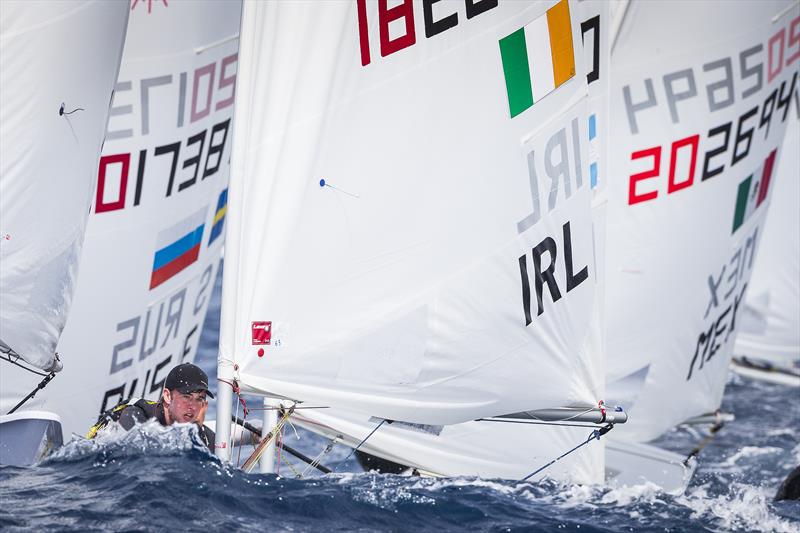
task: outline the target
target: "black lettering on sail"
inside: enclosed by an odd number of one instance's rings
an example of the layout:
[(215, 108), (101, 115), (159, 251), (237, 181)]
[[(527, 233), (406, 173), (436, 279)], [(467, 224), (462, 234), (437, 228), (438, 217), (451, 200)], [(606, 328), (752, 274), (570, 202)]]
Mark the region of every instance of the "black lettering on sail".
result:
[[(538, 309), (537, 316), (544, 312), (543, 301), (543, 288), (546, 283), (554, 303), (562, 297), (554, 275), (556, 264), (556, 257), (557, 247), (555, 241), (550, 237), (546, 237), (532, 250), (534, 270), (534, 278)], [(542, 256), (545, 252), (549, 253), (551, 260), (550, 265), (544, 270), (541, 269), (541, 260)]]
[(525, 317), (525, 325), (528, 326), (532, 321), (530, 307), (530, 290), (529, 279), (527, 271), (527, 259), (526, 255), (519, 257), (519, 264), (522, 287), (522, 298)]
[[(702, 369), (703, 361), (707, 354), (714, 334), (714, 330), (716, 323), (712, 323), (708, 331), (709, 332), (701, 332), (698, 339), (695, 352), (692, 360), (690, 364), (689, 372), (686, 379), (687, 381), (691, 379), (694, 367), (699, 355), (701, 355), (699, 369)], [(700, 349), (702, 345), (703, 349), (701, 353)]]
[(564, 248), (564, 254), (565, 260), (567, 292), (571, 292), (570, 291), (588, 278), (588, 266), (584, 266), (575, 276), (573, 266), (572, 244), (571, 239), (570, 221), (568, 221), (563, 226)]

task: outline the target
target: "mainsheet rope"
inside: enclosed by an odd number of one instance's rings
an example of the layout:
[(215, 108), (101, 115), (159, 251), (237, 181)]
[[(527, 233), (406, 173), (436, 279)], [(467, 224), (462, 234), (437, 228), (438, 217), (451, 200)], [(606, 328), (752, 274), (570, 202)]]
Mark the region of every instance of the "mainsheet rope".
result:
[[(387, 420), (383, 418), (380, 423), (359, 443), (356, 447), (352, 449), (349, 455), (334, 468), (332, 473), (335, 473), (339, 468), (342, 465), (367, 441)], [(390, 423), (393, 421), (389, 421)]]
[(526, 481), (533, 476), (551, 466), (560, 460), (593, 440), (600, 440), (600, 438), (611, 430), (614, 426), (613, 424), (609, 424), (601, 428), (594, 430), (585, 441), (580, 443), (568, 451), (521, 479), (521, 481)]
[(11, 414), (15, 411), (30, 399), (34, 397), (38, 391), (44, 389), (49, 382), (56, 376), (55, 372), (51, 372), (38, 384), (36, 388), (32, 391), (8, 412), (7, 414)]

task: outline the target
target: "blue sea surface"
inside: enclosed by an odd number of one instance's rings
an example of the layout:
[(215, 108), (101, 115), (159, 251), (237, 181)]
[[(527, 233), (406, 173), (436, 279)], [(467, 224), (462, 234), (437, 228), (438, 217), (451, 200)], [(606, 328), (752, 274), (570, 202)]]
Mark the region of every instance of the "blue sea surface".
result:
[[(27, 468), (0, 466), (0, 527), (3, 531), (42, 530), (76, 531), (80, 530), (149, 531), (165, 530), (370, 531), (452, 530), (457, 531), (800, 531), (800, 502), (773, 502), (773, 496), (784, 477), (800, 463), (800, 404), (797, 390), (731, 376), (722, 409), (736, 414), (736, 422), (727, 424), (701, 453), (696, 473), (684, 495), (669, 495), (651, 485), (612, 489), (604, 486), (565, 485), (549, 481), (537, 483), (469, 478), (438, 479), (365, 473), (344, 446), (336, 446), (323, 461), (333, 467), (347, 458), (336, 474), (308, 473), (305, 479), (294, 478), (306, 465), (285, 457), (279, 474), (248, 474), (211, 456), (199, 441), (195, 430), (187, 427), (163, 428), (151, 422), (128, 433), (111, 433), (94, 441), (73, 440), (40, 465)], [(219, 325), (219, 279), (204, 330), (197, 362), (213, 375), (215, 371)], [(655, 444), (682, 454), (690, 450), (705, 433), (692, 429), (674, 429)], [(298, 429), (299, 441), (292, 436), (291, 445), (314, 457), (328, 444), (325, 439)]]

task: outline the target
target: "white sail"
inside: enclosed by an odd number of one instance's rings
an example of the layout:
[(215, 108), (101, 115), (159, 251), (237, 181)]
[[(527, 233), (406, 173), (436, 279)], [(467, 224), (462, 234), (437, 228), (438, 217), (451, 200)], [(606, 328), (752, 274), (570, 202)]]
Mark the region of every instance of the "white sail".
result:
[[(387, 9), (385, 3), (349, 2), (244, 4), (234, 151), (223, 291), (220, 379), (234, 379), (247, 391), (362, 411), (381, 418), (433, 424), (462, 422), (482, 416), (564, 405), (595, 406), (604, 381), (589, 336), (594, 293), (589, 177), (584, 168), (588, 156), (585, 70), (573, 54), (580, 46), (580, 30), (562, 2), (437, 4), (405, 3)], [(511, 47), (529, 47), (537, 77), (518, 65), (515, 51), (504, 59), (501, 40)], [(553, 40), (561, 55), (555, 62), (549, 53), (549, 10), (555, 6)], [(518, 88), (520, 74), (529, 82), (526, 91)]]
[(791, 95), (797, 90), (800, 55), (797, 50), (798, 6), (790, 1), (736, 3), (734, 9), (721, 9), (718, 2), (693, 2), (678, 10), (668, 2), (631, 2), (612, 50), (611, 69), (611, 130), (611, 159), (606, 260), (606, 304), (610, 397), (617, 383), (631, 381), (632, 375), (644, 376), (631, 409), (631, 422), (617, 432), (635, 440), (649, 440), (690, 417), (716, 410), (720, 405), (734, 342), (770, 196), (774, 168), (779, 161)]
[(122, 53), (128, 11), (124, 3), (63, 0), (47, 2), (4, 1), (0, 5), (0, 175), (0, 350), (4, 357), (19, 358), (47, 372), (61, 367), (54, 353), (71, 304), (83, 238), (95, 180), (94, 170), (102, 147), (110, 101)]
[[(67, 436), (73, 432), (83, 435), (99, 413), (132, 396), (152, 399), (158, 396), (167, 372), (178, 363), (194, 360), (219, 265), (224, 232), (237, 62), (238, 36), (241, 6), (237, 1), (153, 3), (150, 12), (145, 2), (129, 2), (130, 22), (101, 160), (89, 173), (98, 177), (98, 187), (85, 193), (92, 202), (74, 304), (57, 350), (67, 363), (62, 373), (27, 405), (58, 412)], [(3, 405), (18, 400), (36, 385), (15, 371), (0, 372)]]
[[(587, 438), (591, 430), (584, 427), (566, 427), (562, 425), (522, 424), (517, 422), (480, 421), (430, 428), (420, 428), (395, 424), (383, 427), (362, 446), (363, 451), (431, 474), (447, 476), (466, 475), (494, 478), (520, 479)], [(599, 260), (592, 263), (593, 268), (602, 267), (602, 247), (607, 199), (604, 167), (608, 113), (608, 2), (581, 1), (569, 5), (578, 21), (589, 93), (589, 117), (585, 136), (589, 143), (589, 155), (584, 163), (592, 195), (592, 212), (595, 255)], [(330, 438), (340, 435), (345, 442), (356, 446), (376, 425), (368, 415), (334, 409), (315, 410), (310, 408), (293, 417), (298, 425)], [(535, 479), (545, 476), (566, 481), (584, 483), (601, 482), (604, 478), (604, 446), (597, 442), (578, 450), (541, 473)], [(603, 375), (603, 333), (602, 307), (595, 305), (591, 323), (597, 374)], [(602, 273), (595, 278), (595, 294), (602, 295)]]
[(795, 91), (785, 139), (781, 150), (782, 156), (775, 175), (775, 191), (773, 195), (743, 309), (734, 354), (758, 361), (765, 361), (782, 368), (800, 364), (800, 211), (797, 206), (800, 195), (800, 121), (798, 95)]

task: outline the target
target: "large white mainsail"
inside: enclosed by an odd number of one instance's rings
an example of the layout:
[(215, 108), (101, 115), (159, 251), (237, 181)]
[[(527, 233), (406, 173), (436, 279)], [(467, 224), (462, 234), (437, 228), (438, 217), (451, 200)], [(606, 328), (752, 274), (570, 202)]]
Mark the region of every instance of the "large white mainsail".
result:
[[(67, 363), (61, 374), (28, 404), (60, 414), (65, 434), (85, 434), (101, 412), (132, 396), (151, 399), (158, 396), (167, 372), (178, 363), (194, 360), (220, 260), (220, 251), (223, 243), (236, 76), (240, 2), (222, 1), (153, 3), (151, 11), (145, 2), (129, 2), (130, 21), (100, 164), (90, 169), (89, 174), (98, 177), (97, 187), (85, 193), (93, 202), (86, 231), (81, 267), (69, 320), (57, 347)], [(13, 368), (0, 374), (3, 403), (19, 399), (36, 384)]]
[(85, 227), (95, 182), (93, 170), (100, 156), (112, 93), (122, 53), (128, 10), (122, 3), (82, 1), (24, 2), (5, 1), (0, 4), (0, 158), (0, 351), (4, 357), (20, 358), (45, 372), (60, 369), (55, 350), (71, 304)]
[[(519, 420), (506, 422), (477, 421), (434, 428), (422, 428), (404, 425), (390, 425), (375, 433), (360, 449), (371, 454), (436, 475), (475, 475), (487, 478), (520, 479), (585, 439), (591, 430), (584, 427), (569, 427), (565, 425), (521, 424)], [(595, 269), (602, 266), (606, 195), (605, 146), (608, 116), (608, 33), (609, 5), (605, 2), (582, 1), (570, 4), (571, 13), (578, 21), (575, 30), (578, 44), (583, 39), (583, 53), (589, 92), (589, 118), (582, 132), (590, 144), (589, 155), (584, 161), (584, 171), (589, 177), (587, 186), (591, 189), (593, 228), (596, 261), (591, 264)], [(336, 409), (312, 410), (295, 415), (295, 420), (301, 426), (330, 438), (336, 438), (351, 445), (357, 444), (375, 426), (368, 415)], [(594, 444), (570, 455), (544, 471), (539, 475), (567, 481), (584, 483), (601, 482), (604, 478), (604, 447), (600, 444)], [(598, 373), (602, 374), (603, 349), (602, 306), (594, 305), (591, 326)], [(602, 297), (602, 271), (595, 278), (596, 298)]]
[[(321, 405), (351, 408), (381, 418), (431, 424), (457, 423), (482, 416), (564, 405), (596, 406), (604, 382), (595, 351), (588, 348), (594, 289), (589, 179), (582, 166), (588, 156), (585, 72), (579, 60), (563, 67), (581, 35), (566, 11), (566, 2), (433, 4), (405, 2), (388, 10), (386, 4), (360, 1), (351, 3), (245, 3), (243, 16), (235, 138), (223, 291), (219, 378), (237, 381), (243, 391), (270, 394)], [(548, 38), (548, 9), (560, 5), (552, 15), (558, 62), (532, 53), (530, 60), (550, 75), (531, 80), (529, 65), (518, 66), (519, 50)]]
[[(800, 119), (800, 103), (797, 91), (792, 100), (791, 116), (781, 151), (782, 155), (775, 174), (776, 180), (768, 214), (741, 316), (740, 328), (736, 338), (734, 354), (757, 364), (764, 362), (778, 369), (800, 371), (800, 211), (797, 206), (800, 195)], [(800, 384), (800, 379), (795, 379), (794, 384)]]
[(639, 441), (649, 440), (689, 418), (719, 409), (738, 320), (762, 229), (774, 171), (780, 155), (790, 98), (797, 89), (800, 55), (796, 46), (800, 13), (796, 1), (738, 2), (733, 9), (721, 9), (718, 2), (694, 2), (679, 10), (667, 2), (630, 2), (612, 51), (611, 84), (612, 142), (606, 263), (609, 396), (615, 392), (615, 384), (637, 375), (642, 377), (631, 408), (632, 422), (614, 433)]

